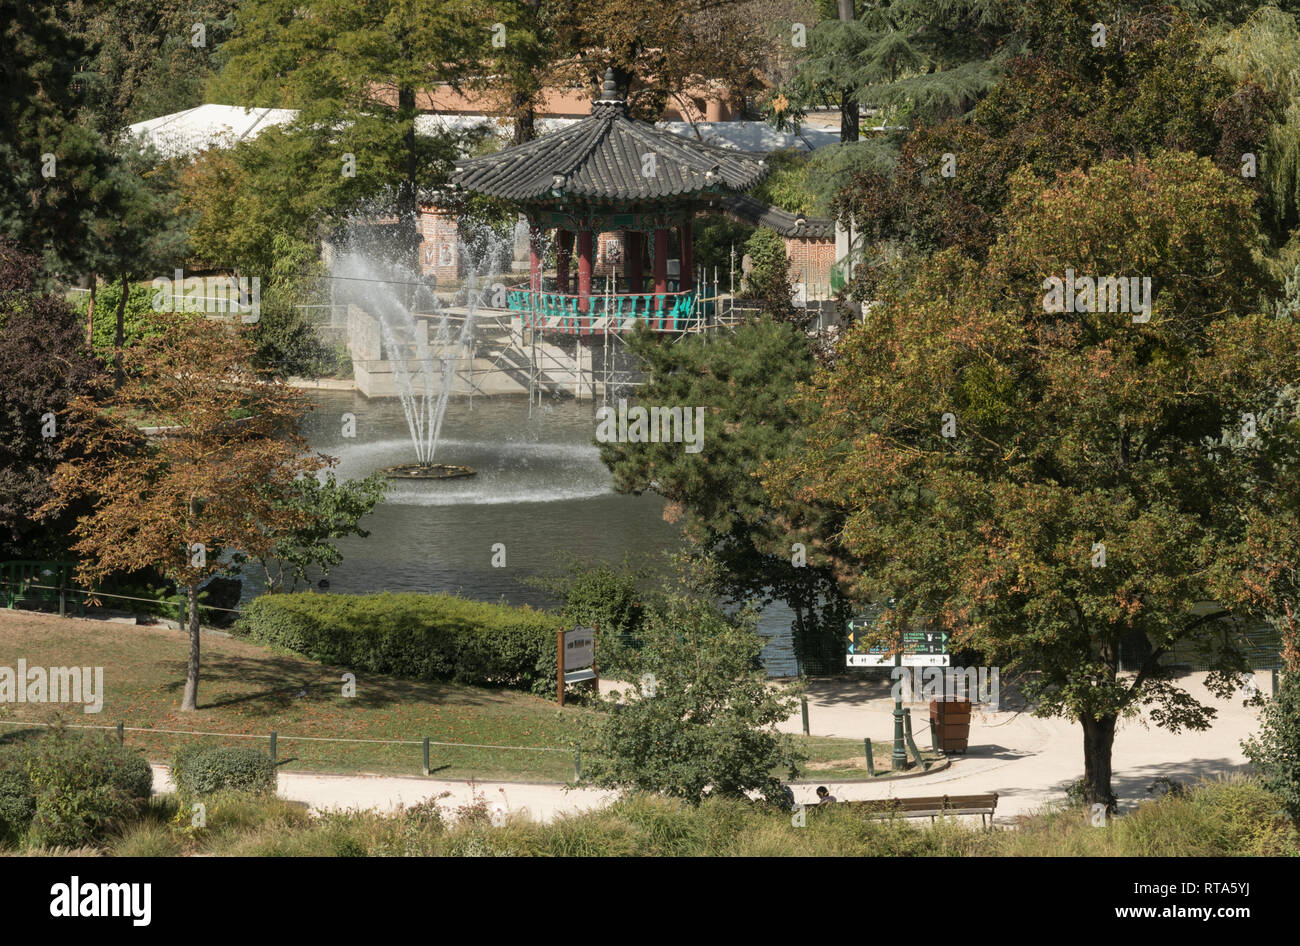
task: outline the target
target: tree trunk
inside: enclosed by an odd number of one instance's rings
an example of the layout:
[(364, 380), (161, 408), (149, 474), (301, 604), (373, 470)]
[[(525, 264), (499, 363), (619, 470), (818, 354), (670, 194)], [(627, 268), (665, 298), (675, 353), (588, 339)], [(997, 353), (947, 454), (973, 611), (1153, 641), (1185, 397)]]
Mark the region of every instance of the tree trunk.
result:
[(1108, 813), (1116, 811), (1116, 799), (1111, 788), (1112, 754), (1117, 716), (1111, 715), (1096, 719), (1085, 715), (1081, 721), (1084, 732), (1084, 800), (1089, 808), (1096, 804), (1104, 805)]
[(415, 129), (416, 105), (415, 88), (407, 86), (399, 87), (398, 98), (399, 119), (406, 123), (404, 138), (406, 154), (406, 175), (400, 186), (396, 210), (402, 251), (406, 261), (417, 274), (420, 270), (419, 248), (422, 240), (418, 224), (419, 210), (417, 184), (418, 156)]
[[(851, 89), (843, 89), (841, 96), (841, 126), (840, 139), (841, 143), (847, 143), (856, 142), (859, 138), (859, 115), (858, 110), (859, 104)], [(850, 22), (854, 20), (854, 0), (838, 0), (838, 19), (843, 22)]]
[(90, 293), (88, 307), (88, 319), (87, 328), (88, 332), (87, 343), (88, 347), (93, 349), (93, 330), (94, 310), (96, 298), (96, 291), (97, 277), (95, 273), (91, 273), (90, 278), (90, 285), (89, 289)]
[(197, 599), (198, 589), (197, 584), (190, 584), (187, 588), (188, 613), (190, 642), (187, 671), (187, 678), (181, 711), (193, 711), (197, 709), (197, 691), (199, 679), (200, 653), (199, 611)]
[(115, 326), (114, 383), (115, 388), (120, 388), (124, 381), (124, 375), (122, 365), (122, 347), (124, 343), (124, 315), (129, 293), (129, 276), (124, 273), (121, 278), (121, 297), (117, 306)]
[(523, 93), (516, 93), (513, 97), (513, 111), (515, 119), (514, 135), (512, 145), (517, 146), (529, 142), (535, 138), (535, 122), (536, 114), (534, 106), (529, 100), (529, 96)]

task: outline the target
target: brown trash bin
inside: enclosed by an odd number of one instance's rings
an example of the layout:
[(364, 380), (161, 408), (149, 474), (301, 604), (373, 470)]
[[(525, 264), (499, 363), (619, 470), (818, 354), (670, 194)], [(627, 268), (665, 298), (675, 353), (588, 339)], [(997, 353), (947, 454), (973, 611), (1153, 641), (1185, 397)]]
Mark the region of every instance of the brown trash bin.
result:
[(967, 752), (971, 715), (971, 704), (970, 700), (943, 701), (931, 700), (930, 705), (930, 723), (936, 733), (939, 749), (944, 752), (956, 752), (963, 753)]

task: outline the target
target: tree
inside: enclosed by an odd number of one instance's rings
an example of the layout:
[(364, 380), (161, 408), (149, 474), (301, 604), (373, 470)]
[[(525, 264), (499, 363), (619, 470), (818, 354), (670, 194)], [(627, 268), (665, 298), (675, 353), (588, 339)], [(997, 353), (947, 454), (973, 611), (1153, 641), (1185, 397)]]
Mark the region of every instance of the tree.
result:
[(99, 250), (91, 260), (93, 280), (98, 272), (109, 276), (120, 285), (114, 319), (114, 346), (115, 384), (122, 384), (121, 352), (125, 339), (125, 314), (130, 295), (130, 281), (146, 276), (168, 273), (185, 258), (189, 218), (178, 213), (179, 195), (175, 186), (174, 167), (169, 163), (159, 163), (158, 156), (152, 149), (138, 150), (128, 147), (118, 154), (110, 173), (113, 198), (110, 216), (99, 217), (92, 225), (92, 233)]
[[(779, 321), (796, 321), (796, 308), (792, 303), (794, 291), (789, 272), (790, 263), (784, 240), (776, 231), (766, 227), (758, 227), (745, 244), (746, 254), (751, 258), (752, 268), (746, 276), (742, 294), (747, 298), (757, 301), (762, 312)], [(806, 312), (800, 313), (801, 319), (806, 325), (808, 316)]]
[(604, 714), (587, 732), (588, 781), (601, 787), (661, 793), (697, 804), (706, 797), (739, 797), (756, 790), (774, 804), (782, 801), (782, 783), (774, 773), (782, 769), (793, 779), (803, 758), (790, 736), (774, 729), (792, 713), (798, 691), (792, 687), (771, 688), (758, 658), (764, 642), (755, 632), (752, 611), (730, 620), (711, 605), (703, 588), (668, 595), (646, 620), (639, 657), (640, 686), (625, 706)]
[(78, 455), (75, 439), (77, 419), (68, 413), (70, 402), (97, 391), (104, 380), (98, 363), (89, 349), (76, 312), (62, 299), (39, 291), (43, 280), (38, 257), (17, 250), (12, 244), (0, 238), (0, 377), (5, 380), (0, 386), (0, 558), (63, 558), (67, 552), (67, 537), (77, 510), (46, 523), (37, 521), (33, 513), (51, 497), (49, 477), (60, 463)]
[[(915, 278), (889, 290), (842, 342), (835, 369), (820, 371), (800, 399), (809, 433), (806, 443), (762, 472), (768, 493), (843, 516), (842, 528), (821, 533), (841, 583), (860, 601), (898, 599), (888, 616), (900, 622), (932, 618), (1010, 673), (1023, 673), (1037, 713), (1073, 717), (1084, 730), (1085, 799), (1112, 807), (1111, 755), (1117, 720), (1145, 708), (1158, 726), (1204, 730), (1215, 713), (1176, 685), (1162, 659), (1176, 646), (1201, 645), (1214, 671), (1208, 681), (1221, 697), (1233, 691), (1245, 666), (1240, 654), (1216, 633), (1235, 613), (1215, 597), (1224, 582), (1211, 565), (1234, 557), (1247, 538), (1244, 510), (1263, 507), (1266, 482), (1300, 459), (1290, 451), (1248, 457), (1225, 438), (1247, 413), (1263, 414), (1300, 372), (1300, 333), (1294, 323), (1251, 313), (1267, 282), (1254, 257), (1262, 245), (1251, 193), (1203, 158), (1169, 151), (1153, 159), (1118, 160), (1062, 175), (1052, 186), (1023, 171), (1014, 177), (1002, 235), (983, 265), (949, 249), (932, 256)], [(1088, 312), (1056, 312), (1047, 278), (1066, 278), (1068, 269), (1079, 275), (1149, 277), (1148, 314), (1139, 278), (1132, 312), (1093, 305)], [(1138, 669), (1121, 673), (1121, 644)]]
[(602, 443), (601, 459), (612, 472), (616, 490), (636, 494), (653, 490), (668, 501), (664, 516), (683, 523), (684, 534), (695, 549), (712, 557), (716, 566), (708, 572), (718, 582), (711, 588), (733, 602), (782, 600), (793, 610), (795, 642), (805, 666), (833, 668), (832, 654), (839, 645), (847, 606), (826, 564), (803, 564), (796, 542), (812, 551), (817, 534), (814, 509), (793, 513), (791, 503), (774, 513), (778, 501), (754, 475), (760, 465), (786, 456), (802, 420), (787, 401), (812, 376), (814, 364), (808, 341), (797, 328), (764, 316), (711, 339), (693, 338), (671, 343), (645, 332), (628, 342), (648, 378), (638, 397), (643, 404), (700, 406), (704, 411), (703, 451), (689, 455), (676, 443)]
[(128, 124), (203, 105), (202, 83), (216, 71), (215, 60), (234, 23), (235, 0), (71, 0), (60, 14), (61, 23), (86, 46), (86, 55), (80, 63), (77, 82), (86, 89), (86, 102), (110, 140)]
[(606, 69), (613, 69), (618, 87), (626, 93), (633, 115), (656, 121), (671, 99), (684, 106), (691, 88), (707, 81), (726, 94), (733, 105), (740, 106), (763, 89), (762, 74), (789, 44), (789, 30), (767, 30), (767, 23), (785, 18), (787, 4), (755, 0), (544, 0), (545, 16), (556, 49), (562, 51), (552, 69), (552, 80), (564, 85), (598, 88)]
[[(111, 573), (153, 566), (187, 592), (190, 649), (182, 711), (196, 710), (200, 666), (199, 587), (209, 576), (230, 571), (229, 551), (255, 556), (270, 553), (275, 537), (302, 526), (303, 512), (274, 501), (288, 492), (297, 477), (320, 468), (325, 458), (311, 454), (296, 428), (306, 406), (300, 393), (266, 380), (249, 367), (250, 345), (223, 325), (200, 317), (169, 315), (160, 320), (159, 331), (124, 352), (125, 383), (102, 402), (82, 396), (68, 408), (79, 425), (74, 438), (99, 458), (93, 463), (73, 457), (59, 465), (52, 480), (54, 496), (40, 509), (41, 514), (59, 513), (75, 500), (90, 499), (94, 509), (76, 521), (74, 550), (83, 557), (75, 575), (88, 588)], [(137, 426), (142, 421), (175, 429), (147, 438)]]
[(1265, 787), (1282, 799), (1284, 807), (1292, 819), (1300, 818), (1300, 671), (1293, 661), (1281, 679), (1278, 690), (1264, 706), (1261, 715), (1261, 728), (1258, 734), (1242, 742), (1245, 754), (1258, 771)]
[(83, 101), (73, 82), (79, 61), (86, 55), (86, 47), (59, 22), (57, 5), (32, 4), (18, 0), (0, 0), (0, 64), (0, 163), (6, 170), (0, 177), (0, 231), (21, 248), (43, 255), (48, 276), (82, 266), (87, 260), (89, 224), (94, 215), (109, 206), (111, 156), (99, 130), (82, 110)]
[(783, 87), (773, 116), (778, 122), (798, 125), (803, 113), (810, 107), (829, 106), (841, 108), (841, 143), (850, 143), (858, 140), (857, 112), (860, 105), (882, 110), (884, 125), (900, 125), (915, 117), (929, 122), (964, 115), (997, 80), (1001, 63), (1021, 43), (1013, 29), (1016, 18), (1014, 7), (995, 0), (896, 0), (892, 3), (859, 3), (855, 20), (853, 0), (840, 0), (834, 13), (829, 12), (808, 34), (806, 47), (795, 60), (793, 78)]
[(268, 592), (285, 591), (296, 592), (299, 582), (309, 583), (308, 571), (313, 568), (321, 570), (325, 575), (342, 561), (342, 555), (332, 541), (351, 535), (366, 537), (370, 534), (358, 524), (381, 500), (389, 482), (383, 473), (374, 473), (362, 480), (339, 483), (332, 472), (326, 472), (324, 479), (306, 476), (294, 481), (282, 495), (276, 495), (268, 489), (268, 498), (273, 505), (294, 513), (295, 524), (282, 533), (273, 534), (274, 543), (266, 554), (258, 556)]
[[(1294, 16), (1280, 11), (1274, 6), (1265, 6), (1256, 11), (1244, 24), (1223, 36), (1215, 62), (1241, 82), (1255, 82), (1271, 99), (1274, 107), (1268, 129), (1254, 141), (1255, 149), (1246, 149), (1255, 156), (1257, 166), (1253, 171), (1263, 185), (1266, 219), (1278, 234), (1289, 234), (1300, 220), (1300, 76), (1296, 75), (1294, 64), (1300, 53), (1300, 29)], [(1241, 161), (1247, 151), (1232, 156)]]
[[(1127, 26), (1123, 41), (1080, 53), (1032, 53), (1006, 62), (1002, 80), (976, 106), (968, 119), (918, 125), (908, 136), (893, 167), (881, 164), (851, 178), (833, 203), (837, 216), (866, 234), (870, 264), (858, 268), (852, 295), (859, 299), (872, 299), (885, 261), (898, 254), (920, 257), (954, 246), (973, 258), (983, 259), (1000, 231), (1013, 173), (1024, 167), (1042, 178), (1119, 157), (1176, 149), (1208, 157), (1245, 187), (1257, 188), (1258, 182), (1240, 177), (1242, 152), (1255, 150), (1265, 134), (1267, 113), (1251, 85), (1237, 85), (1228, 73), (1213, 64), (1197, 28), (1180, 17), (1171, 22), (1155, 15)], [(1072, 36), (1086, 47), (1087, 28), (1076, 22)]]
[[(417, 92), (445, 83), (459, 90), (461, 77), (490, 47), (494, 20), (489, 9), (465, 0), (429, 4), (403, 0), (320, 0), (304, 6), (296, 0), (255, 0), (241, 5), (234, 34), (222, 48), (223, 68), (209, 89), (218, 102), (298, 108), (300, 114), (283, 136), (297, 160), (267, 171), (329, 192), (350, 194), (355, 201), (377, 197), (394, 181), (390, 212), (397, 213), (403, 254), (418, 269), (418, 199), (422, 192), (447, 183), (457, 151), (455, 135), (416, 135)], [(340, 201), (313, 194), (309, 200), (326, 207), (339, 207)], [(355, 177), (345, 176), (346, 154), (354, 157)]]

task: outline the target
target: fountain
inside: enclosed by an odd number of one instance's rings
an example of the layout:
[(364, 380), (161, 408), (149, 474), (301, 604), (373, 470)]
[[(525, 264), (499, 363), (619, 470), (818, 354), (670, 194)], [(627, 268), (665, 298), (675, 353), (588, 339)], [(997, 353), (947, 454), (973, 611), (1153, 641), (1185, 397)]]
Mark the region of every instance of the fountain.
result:
[[(486, 234), (458, 241), (462, 258), (469, 261), (463, 292), (465, 300), (463, 319), (435, 295), (431, 281), (408, 265), (394, 261), (394, 255), (365, 234), (361, 222), (349, 228), (346, 250), (337, 255), (332, 268), (334, 277), (347, 282), (349, 294), (378, 322), (385, 359), (391, 363), (394, 381), (414, 447), (416, 462), (382, 469), (390, 479), (456, 479), (475, 475), (471, 467), (435, 461), (444, 416), (456, 380), (457, 368), (473, 341), (475, 315), (479, 304), (478, 265), (491, 264), (501, 247), (490, 245), (498, 239), (485, 227)], [(460, 317), (459, 329), (453, 324)]]

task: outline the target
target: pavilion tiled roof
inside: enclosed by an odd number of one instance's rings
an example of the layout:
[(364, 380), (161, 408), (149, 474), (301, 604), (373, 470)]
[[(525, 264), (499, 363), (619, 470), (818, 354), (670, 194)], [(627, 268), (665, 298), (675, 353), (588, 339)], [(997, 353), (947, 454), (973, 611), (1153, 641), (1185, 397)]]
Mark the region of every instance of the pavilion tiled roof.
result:
[(661, 198), (735, 194), (749, 189), (769, 172), (763, 156), (700, 143), (630, 117), (626, 104), (617, 94), (612, 73), (607, 71), (601, 97), (593, 103), (591, 115), (565, 128), (503, 151), (459, 162), (452, 180), (456, 186), (479, 193), (524, 202), (542, 202), (564, 197), (588, 201), (630, 201)]
[(732, 215), (755, 226), (764, 226), (774, 230), (784, 237), (817, 240), (833, 239), (835, 235), (835, 221), (831, 218), (796, 214), (785, 211), (748, 195), (729, 196), (722, 201), (722, 208)]

